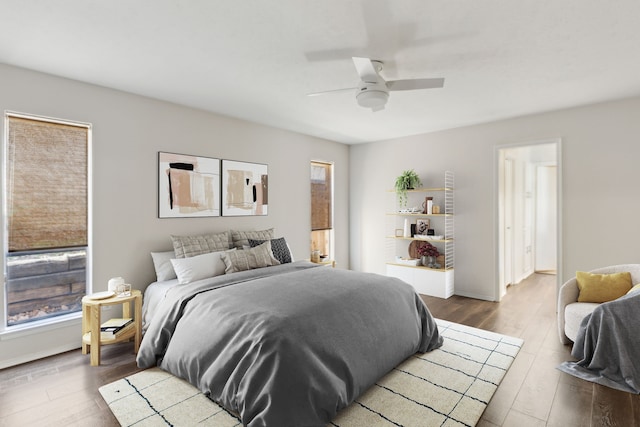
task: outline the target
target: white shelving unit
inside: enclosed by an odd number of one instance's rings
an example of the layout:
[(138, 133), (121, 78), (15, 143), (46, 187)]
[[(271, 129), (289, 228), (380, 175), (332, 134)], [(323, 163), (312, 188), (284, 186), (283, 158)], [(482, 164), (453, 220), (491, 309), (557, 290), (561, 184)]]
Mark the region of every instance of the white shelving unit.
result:
[[(386, 254), (387, 263), (386, 268), (387, 275), (399, 278), (412, 285), (419, 293), (442, 298), (447, 298), (454, 294), (454, 266), (455, 262), (454, 219), (454, 173), (447, 170), (444, 174), (444, 187), (430, 188), (421, 188), (408, 191), (408, 198), (407, 207), (421, 206), (427, 196), (433, 197), (433, 204), (441, 207), (441, 213), (437, 214), (415, 213), (401, 213), (398, 205), (395, 191), (389, 192), (393, 196), (392, 209), (387, 214), (387, 229), (388, 227)], [(396, 236), (396, 230), (404, 229), (404, 222), (406, 218), (412, 223), (421, 218), (428, 218), (435, 235), (442, 235), (443, 239), (427, 241), (438, 248), (439, 252), (444, 256), (444, 261), (440, 268), (430, 268), (422, 265), (416, 266), (408, 265), (403, 261), (398, 260), (397, 257), (405, 258), (409, 257), (409, 248), (412, 242), (416, 241), (421, 242), (425, 240), (413, 237)]]

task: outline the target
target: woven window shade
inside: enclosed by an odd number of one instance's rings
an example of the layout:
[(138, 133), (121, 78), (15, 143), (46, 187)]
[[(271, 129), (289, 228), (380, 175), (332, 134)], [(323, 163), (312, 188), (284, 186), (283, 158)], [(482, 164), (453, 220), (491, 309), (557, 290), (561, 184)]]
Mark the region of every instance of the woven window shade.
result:
[(7, 173), (8, 248), (10, 252), (83, 246), (87, 246), (87, 210), (88, 136), (89, 128), (10, 116), (8, 120)]
[(331, 171), (332, 165), (327, 163), (311, 162), (311, 223), (312, 231), (332, 229), (332, 175)]

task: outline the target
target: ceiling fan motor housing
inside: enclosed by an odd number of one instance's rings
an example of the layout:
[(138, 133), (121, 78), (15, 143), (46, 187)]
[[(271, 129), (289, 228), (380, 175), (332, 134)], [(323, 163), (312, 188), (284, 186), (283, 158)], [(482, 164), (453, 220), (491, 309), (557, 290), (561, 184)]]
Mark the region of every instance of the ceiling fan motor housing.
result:
[(359, 105), (363, 107), (375, 109), (383, 106), (387, 103), (389, 96), (388, 89), (384, 83), (365, 83), (359, 87), (356, 94), (356, 98)]

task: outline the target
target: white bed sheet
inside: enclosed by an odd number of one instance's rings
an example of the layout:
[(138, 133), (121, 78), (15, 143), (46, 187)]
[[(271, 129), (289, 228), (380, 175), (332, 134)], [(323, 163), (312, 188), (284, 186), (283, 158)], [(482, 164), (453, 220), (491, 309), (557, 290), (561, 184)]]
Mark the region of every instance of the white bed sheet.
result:
[(171, 280), (151, 283), (146, 289), (144, 293), (142, 312), (142, 332), (145, 333), (159, 303), (163, 300), (167, 291), (172, 288), (179, 285), (177, 278)]

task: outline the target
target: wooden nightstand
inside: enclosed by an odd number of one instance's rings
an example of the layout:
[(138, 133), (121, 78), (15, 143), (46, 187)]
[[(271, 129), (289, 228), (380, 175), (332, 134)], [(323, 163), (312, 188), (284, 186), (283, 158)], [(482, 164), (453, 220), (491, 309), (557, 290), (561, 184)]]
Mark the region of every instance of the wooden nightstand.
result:
[(335, 268), (336, 264), (335, 260), (331, 260), (328, 259), (324, 260), (320, 260), (322, 261), (315, 263), (324, 266)]
[[(86, 354), (90, 351), (90, 362), (91, 366), (96, 366), (100, 365), (100, 349), (101, 345), (111, 344), (128, 340), (133, 338), (134, 342), (134, 351), (136, 355), (138, 351), (142, 335), (141, 324), (142, 294), (140, 290), (131, 290), (131, 296), (115, 296), (103, 299), (92, 299), (90, 295), (83, 297), (82, 302), (82, 309), (83, 313), (82, 322), (82, 354)], [(123, 332), (116, 337), (109, 339), (100, 339), (101, 311), (101, 306), (122, 304), (123, 317), (133, 317), (133, 324), (127, 326)], [(135, 305), (133, 315), (131, 316), (131, 304)]]

